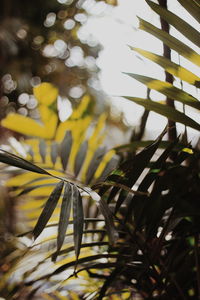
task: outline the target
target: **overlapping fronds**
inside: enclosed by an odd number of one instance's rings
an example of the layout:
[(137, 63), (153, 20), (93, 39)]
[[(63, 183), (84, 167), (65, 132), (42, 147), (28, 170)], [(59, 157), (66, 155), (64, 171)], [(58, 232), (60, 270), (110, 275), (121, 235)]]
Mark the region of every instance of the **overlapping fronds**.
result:
[[(200, 102), (197, 96), (195, 97), (185, 91), (181, 88), (176, 87), (174, 84), (149, 77), (131, 73), (127, 74), (145, 85), (150, 89), (155, 90), (160, 93), (171, 99), (182, 103), (199, 111), (200, 109)], [(139, 18), (139, 29), (147, 32), (162, 41), (164, 45), (175, 51), (180, 56), (182, 56), (197, 66), (200, 66), (200, 55), (192, 48), (171, 34), (163, 30), (156, 27), (143, 19)], [(187, 82), (192, 86), (198, 88), (200, 87), (200, 77), (195, 74), (190, 70), (182, 66), (178, 63), (173, 62), (171, 59), (153, 53), (140, 48), (131, 47), (132, 50), (162, 67), (164, 71), (170, 74), (179, 80)], [(142, 106), (149, 111), (153, 111), (168, 118), (173, 121), (178, 122), (195, 129), (199, 131), (200, 127), (199, 123), (185, 114), (184, 110), (182, 112), (173, 107), (169, 107), (166, 105), (157, 101), (135, 97), (125, 97), (128, 99)], [(146, 0), (149, 6), (164, 20), (170, 25), (172, 26), (198, 47), (200, 47), (200, 33), (187, 22), (165, 8), (151, 1)], [(198, 11), (199, 13), (199, 4), (194, 0), (190, 1), (179, 1), (179, 2), (199, 23)]]

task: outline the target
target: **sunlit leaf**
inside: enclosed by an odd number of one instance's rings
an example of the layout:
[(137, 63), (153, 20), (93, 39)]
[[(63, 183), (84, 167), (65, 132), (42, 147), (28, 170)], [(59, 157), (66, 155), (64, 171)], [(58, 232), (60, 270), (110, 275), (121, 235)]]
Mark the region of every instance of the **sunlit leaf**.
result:
[(194, 97), (186, 92), (176, 87), (172, 84), (149, 77), (141, 75), (129, 73), (125, 73), (128, 75), (142, 83), (146, 85), (149, 89), (153, 89), (165, 95), (170, 98), (178, 101), (184, 104), (186, 104), (190, 106), (200, 110), (200, 101), (199, 101)]
[(58, 89), (51, 84), (46, 82), (45, 82), (33, 88), (33, 91), (34, 95), (38, 101), (40, 103), (45, 105), (49, 105), (53, 103), (57, 98), (58, 94)]
[(132, 97), (124, 97), (142, 106), (151, 111), (153, 111), (170, 119), (176, 122), (178, 122), (195, 129), (199, 131), (200, 129), (200, 125), (192, 119), (187, 116), (184, 114), (166, 105), (161, 104), (151, 100), (147, 99)]
[(148, 32), (156, 37), (169, 47), (177, 52), (181, 55), (189, 60), (195, 64), (199, 66), (200, 66), (200, 55), (193, 50), (193, 49), (188, 46), (164, 31), (154, 26), (150, 23), (144, 20), (139, 18), (140, 22), (140, 29), (145, 31)]
[(17, 132), (30, 136), (38, 137), (47, 139), (51, 139), (53, 136), (55, 132), (55, 128), (57, 123), (57, 118), (56, 114), (52, 113), (49, 120), (48, 121), (48, 126), (44, 124), (44, 125), (39, 123), (28, 117), (15, 113), (11, 113), (4, 119), (3, 119), (1, 123), (4, 127)]
[(75, 120), (78, 119), (82, 118), (88, 107), (91, 100), (89, 96), (87, 95), (86, 95), (81, 99), (80, 103), (76, 109), (75, 108), (70, 118)]
[(63, 187), (64, 183), (63, 181), (60, 181), (56, 186), (55, 188), (49, 197), (41, 214), (39, 217), (39, 218), (35, 227), (33, 230), (33, 235), (35, 240), (38, 237), (45, 227), (45, 226), (48, 222), (57, 204), (59, 199), (62, 192)]
[(130, 48), (155, 63), (159, 65), (163, 68), (169, 73), (193, 85), (194, 85), (198, 86), (200, 81), (200, 77), (199, 77), (185, 68), (179, 65), (164, 57), (145, 50), (138, 48), (132, 47)]

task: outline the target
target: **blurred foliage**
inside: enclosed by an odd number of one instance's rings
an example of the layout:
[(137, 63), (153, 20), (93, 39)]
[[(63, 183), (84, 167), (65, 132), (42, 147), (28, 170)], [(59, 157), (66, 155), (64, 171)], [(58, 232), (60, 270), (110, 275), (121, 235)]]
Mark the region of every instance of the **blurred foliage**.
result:
[(106, 2), (111, 5), (117, 5), (116, 1), (97, 1), (93, 0), (89, 1), (74, 0), (58, 1), (54, 0), (36, 1), (32, 2), (19, 0), (2, 0), (0, 3), (0, 55), (1, 67), (0, 76), (1, 80), (0, 91), (0, 118), (4, 117), (7, 113), (17, 111), (24, 116), (28, 114), (35, 119), (35, 110), (36, 104), (30, 96), (32, 88), (41, 82), (48, 81), (56, 85), (59, 89), (61, 96), (67, 97), (71, 100), (79, 99), (86, 93), (90, 93), (93, 86), (93, 82), (97, 80), (97, 67), (95, 61), (100, 47), (93, 36), (84, 36), (79, 33), (81, 26), (87, 22), (91, 9), (95, 10), (98, 15), (99, 8), (103, 3), (106, 9)]

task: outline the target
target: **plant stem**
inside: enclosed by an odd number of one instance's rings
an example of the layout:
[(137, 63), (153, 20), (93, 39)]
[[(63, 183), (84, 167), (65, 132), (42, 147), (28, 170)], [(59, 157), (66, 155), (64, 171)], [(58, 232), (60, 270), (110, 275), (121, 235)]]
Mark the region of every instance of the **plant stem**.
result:
[[(169, 141), (173, 141), (177, 138), (177, 134), (176, 125), (174, 121), (170, 120), (168, 120), (168, 127), (169, 127), (168, 131), (168, 135)], [(163, 56), (166, 58), (171, 60), (171, 49), (165, 44), (163, 44)], [(164, 32), (169, 33), (169, 25), (164, 19), (160, 18), (161, 26), (161, 28)], [(173, 84), (173, 76), (169, 73), (166, 70), (165, 73), (165, 78), (166, 82)], [(166, 104), (171, 107), (175, 109), (174, 100), (168, 97), (166, 99)], [(167, 9), (167, 0), (158, 0), (158, 2), (160, 5), (162, 7)]]

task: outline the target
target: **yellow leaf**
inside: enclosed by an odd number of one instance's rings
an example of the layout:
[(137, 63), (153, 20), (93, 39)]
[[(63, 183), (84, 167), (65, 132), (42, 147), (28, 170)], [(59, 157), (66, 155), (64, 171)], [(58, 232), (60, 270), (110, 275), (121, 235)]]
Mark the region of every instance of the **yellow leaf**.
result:
[(58, 118), (56, 114), (54, 112), (44, 105), (41, 105), (39, 108), (40, 115), (46, 131), (46, 138), (50, 138), (49, 139), (54, 137), (57, 125)]
[(183, 148), (182, 151), (187, 153), (192, 154), (194, 153), (192, 149), (188, 148)]
[(71, 116), (71, 119), (80, 119), (86, 110), (90, 102), (90, 97), (87, 95), (85, 95), (81, 101), (78, 107), (77, 106), (77, 110), (76, 108)]
[(35, 173), (28, 172), (21, 174), (11, 178), (6, 182), (6, 186), (21, 186), (28, 183), (30, 181), (41, 178), (45, 177), (48, 178), (48, 176), (46, 175)]
[(49, 105), (53, 103), (57, 98), (58, 94), (58, 89), (51, 84), (46, 82), (43, 83), (33, 88), (33, 91), (34, 95), (40, 104)]
[(53, 113), (48, 123), (52, 125), (50, 126), (45, 126), (39, 123), (28, 117), (27, 117), (14, 113), (8, 115), (4, 120), (3, 118), (1, 125), (9, 129), (25, 135), (49, 139), (53, 138), (55, 131), (55, 124), (57, 124), (57, 116)]

